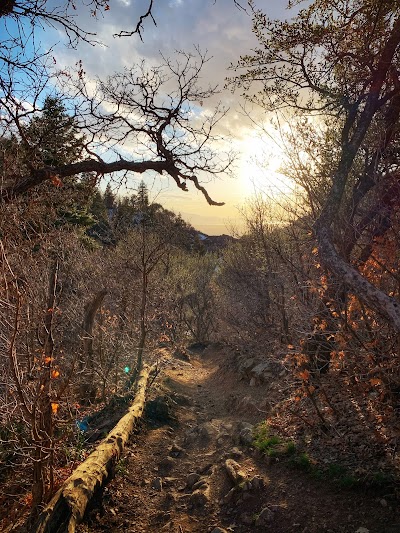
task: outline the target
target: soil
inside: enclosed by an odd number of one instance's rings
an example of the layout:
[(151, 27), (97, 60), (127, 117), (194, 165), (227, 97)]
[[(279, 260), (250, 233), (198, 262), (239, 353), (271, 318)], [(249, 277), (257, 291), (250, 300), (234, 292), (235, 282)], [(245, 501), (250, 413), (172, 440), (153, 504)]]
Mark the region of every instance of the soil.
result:
[(127, 448), (123, 459), (117, 467), (115, 477), (105, 489), (101, 504), (89, 510), (86, 522), (79, 527), (80, 532), (127, 532), (220, 533), (226, 531), (237, 533), (252, 532), (285, 533), (295, 532), (310, 533), (395, 533), (400, 531), (399, 505), (395, 498), (366, 488), (344, 489), (326, 480), (319, 480), (298, 469), (285, 457), (266, 457), (251, 445), (251, 426), (265, 419), (273, 393), (266, 385), (250, 387), (247, 382), (239, 381), (226, 352), (216, 347), (211, 347), (190, 356), (190, 361), (178, 359), (164, 351), (164, 368), (152, 387), (146, 418)]

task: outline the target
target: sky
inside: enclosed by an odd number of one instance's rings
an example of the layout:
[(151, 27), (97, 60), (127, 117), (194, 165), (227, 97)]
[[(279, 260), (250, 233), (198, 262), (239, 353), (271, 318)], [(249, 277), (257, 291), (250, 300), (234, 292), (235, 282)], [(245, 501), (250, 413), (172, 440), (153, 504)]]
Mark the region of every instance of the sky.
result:
[[(80, 59), (87, 76), (104, 78), (144, 59), (149, 66), (160, 63), (160, 53), (171, 58), (177, 50), (192, 51), (196, 45), (212, 57), (202, 73), (202, 82), (216, 84), (221, 88), (220, 94), (204, 107), (214, 105), (219, 101), (230, 110), (219, 127), (221, 134), (230, 136), (230, 145), (238, 154), (232, 177), (210, 181), (206, 188), (213, 199), (225, 202), (224, 207), (210, 207), (200, 193), (192, 189), (187, 193), (177, 189), (172, 180), (141, 176), (149, 186), (153, 199), (180, 214), (200, 230), (209, 234), (229, 233), (234, 229), (240, 229), (241, 222), (237, 207), (253, 194), (261, 190), (288, 193), (291, 184), (278, 173), (282, 157), (277, 135), (269, 124), (269, 117), (259, 109), (251, 110), (253, 120), (267, 131), (258, 130), (242, 110), (243, 102), (240, 97), (224, 87), (226, 77), (232, 74), (228, 66), (236, 62), (242, 54), (250, 52), (257, 44), (251, 30), (252, 22), (248, 14), (234, 5), (234, 0), (155, 0), (154, 16), (157, 26), (149, 19), (145, 21), (141, 40), (138, 36), (119, 38), (112, 36), (122, 30), (130, 30), (135, 27), (140, 14), (146, 11), (148, 4), (147, 0), (109, 0), (110, 9), (97, 19), (78, 3), (75, 14), (79, 25), (97, 34), (97, 40), (102, 42), (95, 47), (81, 42), (76, 50), (63, 46), (63, 34), (45, 28), (41, 35), (42, 45), (47, 48), (57, 43), (52, 50), (59, 67), (73, 65)], [(286, 9), (286, 0), (260, 1), (255, 3), (271, 18), (287, 18), (291, 15)]]

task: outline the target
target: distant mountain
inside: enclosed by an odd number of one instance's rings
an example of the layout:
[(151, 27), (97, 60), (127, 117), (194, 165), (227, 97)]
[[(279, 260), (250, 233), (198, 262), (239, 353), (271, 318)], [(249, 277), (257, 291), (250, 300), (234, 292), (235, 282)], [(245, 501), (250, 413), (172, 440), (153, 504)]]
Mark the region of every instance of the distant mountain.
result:
[(214, 235), (210, 236), (200, 232), (196, 234), (207, 251), (216, 251), (221, 250), (231, 244), (237, 241), (237, 239), (229, 235), (224, 234), (220, 235)]

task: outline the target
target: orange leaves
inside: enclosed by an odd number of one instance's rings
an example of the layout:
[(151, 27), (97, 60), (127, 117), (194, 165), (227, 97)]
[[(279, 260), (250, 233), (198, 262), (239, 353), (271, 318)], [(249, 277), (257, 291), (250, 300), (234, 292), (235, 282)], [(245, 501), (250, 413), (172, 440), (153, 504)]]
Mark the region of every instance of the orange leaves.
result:
[(55, 379), (59, 377), (60, 376), (60, 372), (57, 370), (52, 370), (51, 375), (52, 378)]
[(27, 494), (26, 494), (23, 499), (23, 502), (26, 506), (31, 507), (33, 499), (32, 493), (31, 492)]
[(327, 329), (328, 325), (327, 321), (325, 320), (321, 320), (318, 326), (318, 329), (322, 330), (320, 331), (325, 331)]
[(55, 187), (62, 187), (63, 185), (62, 181), (61, 180), (58, 175), (54, 174), (53, 173), (50, 177), (50, 179), (52, 183)]
[(306, 369), (298, 373), (300, 378), (304, 381), (308, 381), (310, 376), (310, 372)]
[(379, 385), (382, 384), (382, 380), (378, 378), (371, 378), (369, 381), (369, 383), (373, 386)]
[(54, 358), (47, 356), (45, 356), (44, 359), (43, 358), (45, 364), (48, 365), (54, 360)]
[(60, 406), (59, 404), (55, 402), (51, 402), (51, 408), (52, 412), (54, 415), (57, 414), (58, 411)]

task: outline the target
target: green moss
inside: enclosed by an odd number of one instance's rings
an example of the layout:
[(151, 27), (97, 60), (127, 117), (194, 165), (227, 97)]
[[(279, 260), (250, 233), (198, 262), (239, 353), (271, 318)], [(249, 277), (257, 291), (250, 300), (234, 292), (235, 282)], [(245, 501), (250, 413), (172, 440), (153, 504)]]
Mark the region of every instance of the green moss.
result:
[(307, 453), (303, 452), (303, 453), (296, 454), (298, 455), (292, 457), (291, 461), (292, 465), (293, 465), (298, 468), (305, 471), (310, 471), (312, 468), (312, 464), (310, 459)]
[(315, 463), (305, 451), (301, 452), (293, 441), (286, 441), (276, 435), (271, 434), (270, 429), (267, 424), (264, 422), (255, 427), (253, 438), (253, 444), (255, 448), (268, 457), (279, 457), (283, 458), (287, 457), (289, 464), (305, 473), (315, 480), (327, 482), (342, 489), (353, 489), (363, 486), (374, 487), (378, 489), (385, 489), (394, 483), (394, 476), (384, 472), (379, 471), (364, 477), (356, 476), (343, 465), (338, 463), (332, 463), (322, 466)]
[(346, 472), (346, 469), (341, 465), (334, 463), (330, 464), (327, 469), (327, 473), (328, 477), (335, 478), (339, 478), (344, 476)]
[(286, 454), (290, 456), (294, 455), (296, 452), (296, 446), (294, 442), (293, 441), (289, 441), (286, 445)]
[(290, 455), (294, 453), (295, 449), (295, 445), (292, 441), (286, 442), (276, 435), (271, 435), (267, 424), (264, 422), (255, 427), (253, 445), (262, 453), (270, 457), (276, 457), (284, 455)]

